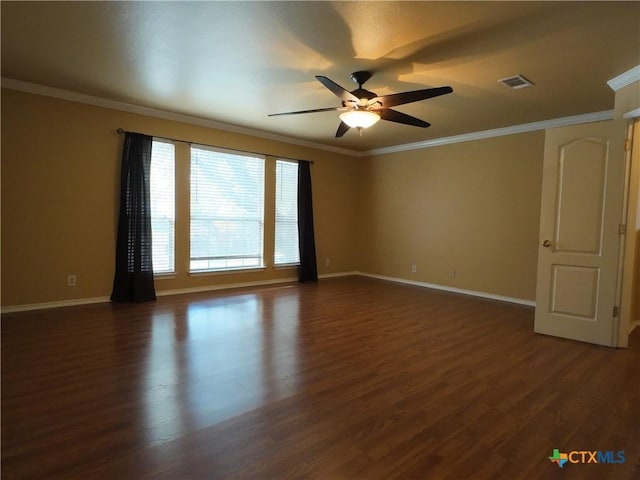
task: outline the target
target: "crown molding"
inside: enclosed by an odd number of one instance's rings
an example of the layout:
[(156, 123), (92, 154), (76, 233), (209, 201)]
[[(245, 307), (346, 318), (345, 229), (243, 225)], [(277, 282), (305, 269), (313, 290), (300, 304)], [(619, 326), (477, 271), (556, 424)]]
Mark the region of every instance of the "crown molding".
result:
[(612, 90), (617, 91), (635, 82), (640, 81), (640, 65), (638, 65), (610, 80), (606, 82)]
[(387, 147), (367, 151), (363, 154), (371, 156), (433, 147), (450, 144), (496, 137), (529, 132), (565, 126), (608, 120), (613, 119), (613, 110), (604, 111), (558, 118), (554, 119), (488, 130), (453, 136), (434, 139), (402, 145)]
[[(309, 148), (337, 153), (353, 157), (365, 157), (427, 148), (444, 145), (541, 130), (552, 128), (613, 119), (613, 110), (578, 115), (470, 133), (362, 151), (359, 151), (312, 142), (262, 131), (201, 118), (112, 100), (8, 78), (1, 77), (1, 87), (9, 89), (107, 108), (189, 124), (256, 137)], [(632, 75), (640, 75), (640, 65), (617, 78), (624, 76), (628, 79)]]
[(362, 156), (361, 152), (345, 148), (327, 145), (240, 126), (228, 124), (203, 118), (141, 106), (56, 88), (8, 78), (1, 77), (1, 87), (13, 90), (75, 102), (158, 118), (230, 132), (310, 148), (332, 152), (354, 157)]

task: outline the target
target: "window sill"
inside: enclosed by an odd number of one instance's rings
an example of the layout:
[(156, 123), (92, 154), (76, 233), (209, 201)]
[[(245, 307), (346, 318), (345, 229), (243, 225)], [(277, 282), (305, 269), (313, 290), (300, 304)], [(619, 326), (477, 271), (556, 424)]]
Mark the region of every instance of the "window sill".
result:
[(189, 275), (193, 277), (206, 276), (226, 275), (233, 274), (241, 273), (262, 272), (266, 270), (265, 265), (260, 267), (255, 267), (237, 268), (221, 270), (211, 270), (195, 271), (189, 272)]
[(298, 268), (300, 264), (298, 263), (290, 263), (288, 264), (278, 264), (273, 266), (274, 270), (285, 270), (296, 269)]
[(174, 279), (176, 278), (176, 274), (174, 273), (159, 273), (153, 275), (154, 280), (161, 280), (170, 279)]

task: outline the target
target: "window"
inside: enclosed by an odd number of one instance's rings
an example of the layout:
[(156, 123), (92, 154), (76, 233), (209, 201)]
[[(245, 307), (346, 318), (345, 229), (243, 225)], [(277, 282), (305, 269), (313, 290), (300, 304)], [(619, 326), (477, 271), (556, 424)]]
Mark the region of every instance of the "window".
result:
[(152, 152), (150, 174), (150, 190), (152, 237), (152, 260), (154, 273), (173, 273), (175, 266), (175, 179), (175, 146), (171, 143), (154, 140), (152, 144)]
[(275, 248), (274, 261), (275, 265), (294, 264), (299, 263), (298, 228), (297, 205), (298, 173), (298, 162), (276, 160), (276, 191), (275, 214)]
[(264, 199), (264, 158), (244, 154), (232, 153), (212, 148), (191, 146), (191, 167), (190, 184), (191, 188), (190, 265), (190, 272), (226, 270), (263, 267), (263, 221)]

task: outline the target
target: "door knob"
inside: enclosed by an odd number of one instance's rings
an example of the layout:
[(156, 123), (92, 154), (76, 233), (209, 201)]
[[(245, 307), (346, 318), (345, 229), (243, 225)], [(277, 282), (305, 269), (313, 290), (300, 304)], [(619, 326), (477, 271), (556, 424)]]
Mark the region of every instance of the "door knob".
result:
[(551, 241), (547, 240), (545, 240), (542, 242), (542, 246), (545, 247), (550, 247), (551, 245)]

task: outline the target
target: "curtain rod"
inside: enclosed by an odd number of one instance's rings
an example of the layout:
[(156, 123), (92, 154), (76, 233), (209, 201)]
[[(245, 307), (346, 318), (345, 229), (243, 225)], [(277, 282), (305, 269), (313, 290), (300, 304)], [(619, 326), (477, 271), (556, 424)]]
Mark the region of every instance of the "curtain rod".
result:
[[(154, 135), (151, 137), (166, 140), (174, 142), (186, 143), (190, 145), (194, 144), (204, 146), (215, 148), (219, 148), (243, 153), (247, 153), (257, 155), (267, 156), (279, 158), (279, 159), (297, 161), (307, 162), (313, 165), (315, 161), (294, 158), (277, 155), (261, 152), (242, 150), (197, 142), (188, 141), (186, 140)], [(117, 128), (115, 132), (121, 135), (127, 133), (142, 134), (137, 132), (128, 131), (121, 128)]]

